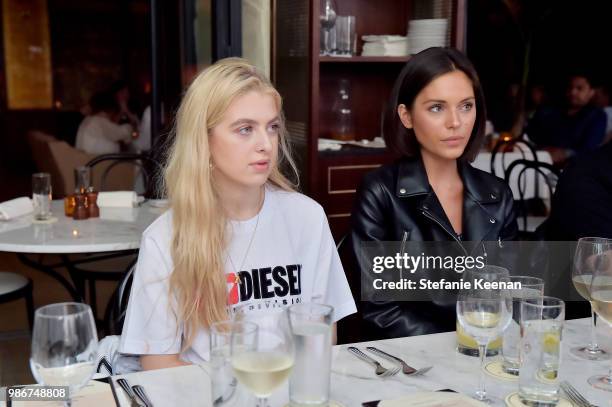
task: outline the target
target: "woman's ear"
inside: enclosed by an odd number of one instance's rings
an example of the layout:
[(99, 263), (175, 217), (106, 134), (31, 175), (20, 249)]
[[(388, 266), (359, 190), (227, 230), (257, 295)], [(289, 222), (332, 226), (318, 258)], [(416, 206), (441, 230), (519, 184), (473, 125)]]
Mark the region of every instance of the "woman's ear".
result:
[(399, 106), (398, 104), (397, 112), (400, 119), (404, 127), (409, 129), (413, 127), (412, 122), (411, 115), (409, 111), (404, 104), (400, 104)]

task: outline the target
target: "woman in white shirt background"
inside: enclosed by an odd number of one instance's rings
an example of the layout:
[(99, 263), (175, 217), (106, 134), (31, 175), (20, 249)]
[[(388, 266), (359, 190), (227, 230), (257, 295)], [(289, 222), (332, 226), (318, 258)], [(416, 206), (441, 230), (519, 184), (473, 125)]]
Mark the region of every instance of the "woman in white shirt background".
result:
[(334, 306), (334, 322), (355, 312), (356, 308), (322, 207), (311, 199), (294, 191), (294, 185), (280, 170), (285, 167), (297, 175), (289, 150), (281, 107), (281, 98), (268, 79), (244, 60), (232, 58), (219, 61), (199, 74), (190, 85), (177, 112), (173, 142), (165, 170), (164, 179), (170, 208), (144, 232), (119, 349), (122, 353), (139, 355), (144, 370), (201, 362), (209, 358), (209, 327), (213, 322), (230, 319), (235, 307), (245, 305), (252, 309), (290, 305), (301, 302), (320, 302)]
[(117, 153), (121, 151), (121, 142), (126, 143), (131, 143), (134, 133), (134, 128), (129, 124), (118, 124), (121, 110), (116, 100), (112, 94), (105, 92), (100, 92), (93, 95), (90, 101), (91, 114), (85, 117), (81, 123), (78, 129), (76, 138), (75, 147), (87, 153), (96, 155), (113, 153)]

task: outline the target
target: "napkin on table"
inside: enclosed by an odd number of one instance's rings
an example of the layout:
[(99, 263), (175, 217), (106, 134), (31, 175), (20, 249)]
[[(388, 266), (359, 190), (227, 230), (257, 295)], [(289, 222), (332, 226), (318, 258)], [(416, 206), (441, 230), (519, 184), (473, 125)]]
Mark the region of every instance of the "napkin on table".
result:
[(0, 220), (4, 220), (7, 221), (33, 212), (33, 205), (31, 199), (27, 197), (20, 197), (11, 200), (0, 203)]
[(137, 206), (138, 201), (138, 197), (135, 191), (112, 191), (110, 192), (101, 192), (98, 194), (97, 203), (100, 208), (105, 207), (124, 207), (131, 208)]

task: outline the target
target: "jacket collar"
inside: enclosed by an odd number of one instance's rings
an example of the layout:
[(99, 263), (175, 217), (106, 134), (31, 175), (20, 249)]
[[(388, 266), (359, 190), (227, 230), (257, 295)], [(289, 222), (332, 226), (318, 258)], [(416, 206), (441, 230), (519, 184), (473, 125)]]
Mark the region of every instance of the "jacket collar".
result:
[[(492, 204), (501, 201), (502, 190), (497, 190), (497, 183), (485, 182), (484, 178), (488, 175), (474, 168), (468, 163), (460, 161), (458, 165), (459, 173), (464, 185), (463, 216), (464, 220), (462, 234), (463, 239), (467, 241), (481, 241), (496, 223), (501, 221), (492, 215), (483, 204)], [(429, 183), (425, 169), (420, 157), (414, 158), (405, 158), (399, 161), (398, 174), (396, 185), (396, 194), (399, 198), (422, 197), (419, 208), (425, 216), (440, 224), (452, 238), (457, 239), (452, 227), (441, 205)]]
[[(418, 157), (406, 158), (399, 161), (398, 175), (396, 185), (396, 197), (405, 198), (420, 195), (428, 194), (432, 192), (422, 160)], [(474, 168), (468, 163), (463, 161), (458, 161), (458, 170), (464, 184), (464, 191), (465, 195), (470, 197), (477, 202), (484, 204), (499, 202), (501, 195), (501, 191), (494, 189), (490, 183), (482, 182), (482, 178), (481, 171)]]

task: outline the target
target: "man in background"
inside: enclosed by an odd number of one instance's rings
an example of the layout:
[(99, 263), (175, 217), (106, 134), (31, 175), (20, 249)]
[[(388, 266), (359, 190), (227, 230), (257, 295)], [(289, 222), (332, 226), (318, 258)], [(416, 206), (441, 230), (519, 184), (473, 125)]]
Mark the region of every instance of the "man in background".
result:
[(538, 110), (528, 124), (527, 131), (528, 137), (539, 146), (548, 150), (551, 154), (556, 165), (563, 166), (570, 157), (595, 149), (603, 142), (606, 132), (607, 118), (603, 110), (591, 104), (595, 91), (591, 79), (584, 74), (571, 75), (566, 93), (566, 103), (562, 108), (546, 107)]

